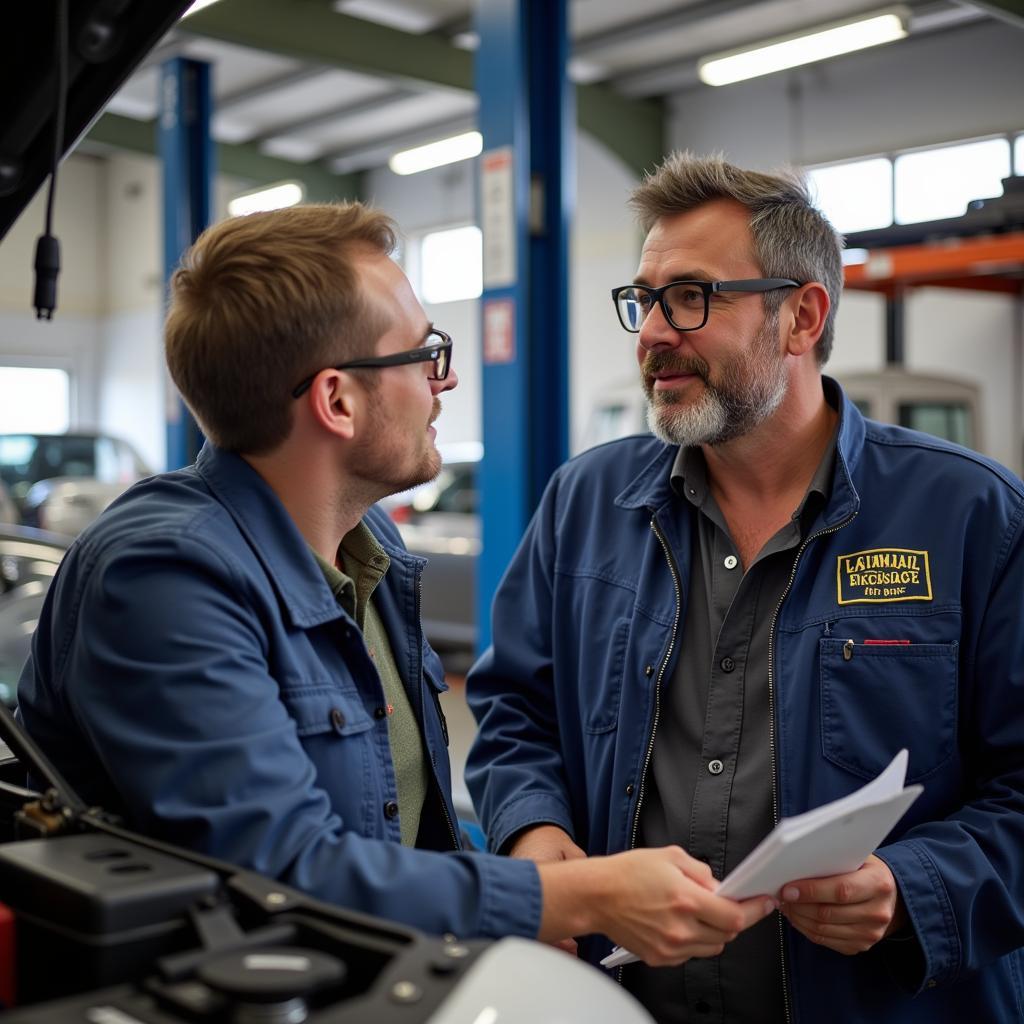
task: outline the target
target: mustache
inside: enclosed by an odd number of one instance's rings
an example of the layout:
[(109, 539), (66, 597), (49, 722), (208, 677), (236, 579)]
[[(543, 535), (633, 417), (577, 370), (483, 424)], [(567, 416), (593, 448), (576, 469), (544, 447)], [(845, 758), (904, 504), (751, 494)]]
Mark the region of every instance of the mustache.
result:
[(656, 374), (696, 374), (707, 384), (710, 369), (706, 361), (695, 356), (682, 356), (672, 352), (648, 352), (641, 366), (641, 373), (645, 380), (652, 380)]

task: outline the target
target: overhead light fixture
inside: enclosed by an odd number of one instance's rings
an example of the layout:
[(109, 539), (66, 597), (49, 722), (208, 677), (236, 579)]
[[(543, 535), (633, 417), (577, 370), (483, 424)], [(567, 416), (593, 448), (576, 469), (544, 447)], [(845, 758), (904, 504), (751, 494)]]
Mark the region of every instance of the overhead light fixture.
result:
[(899, 6), (819, 27), (809, 32), (796, 33), (768, 41), (758, 45), (711, 55), (698, 62), (698, 76), (708, 85), (721, 86), (822, 60), (906, 37), (910, 13), (906, 7)]
[(483, 141), (480, 132), (472, 131), (396, 153), (387, 162), (393, 172), (400, 175), (407, 175), (477, 156), (482, 150)]
[(237, 216), (283, 208), (298, 204), (304, 197), (304, 189), (301, 183), (294, 181), (285, 181), (239, 194), (228, 202), (228, 211), (230, 216)]
[(182, 16), (182, 18), (186, 18), (211, 5), (219, 1), (217, 0), (195, 0), (195, 2), (186, 10)]

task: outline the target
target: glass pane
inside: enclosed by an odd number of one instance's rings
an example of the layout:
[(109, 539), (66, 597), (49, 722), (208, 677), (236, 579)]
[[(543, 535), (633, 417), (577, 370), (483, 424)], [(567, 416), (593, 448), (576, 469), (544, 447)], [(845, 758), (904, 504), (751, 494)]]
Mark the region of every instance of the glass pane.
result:
[(1017, 136), (1014, 146), (1015, 157), (1014, 155), (1015, 174), (1024, 176), (1024, 134)]
[(1004, 138), (912, 153), (897, 157), (895, 163), (895, 190), (896, 222), (901, 224), (963, 216), (970, 200), (995, 197), (1002, 194), (1001, 179), (1010, 175), (1010, 146)]
[(898, 412), (900, 425), (927, 433), (968, 447), (972, 446), (969, 411), (966, 405), (959, 403), (924, 402), (920, 403), (900, 403)]
[(421, 279), (423, 301), (432, 304), (476, 298), (480, 296), (482, 289), (482, 237), (480, 229), (476, 225), (430, 233), (424, 236), (421, 246)]
[(54, 368), (0, 366), (0, 393), (3, 397), (0, 407), (0, 433), (19, 432), (50, 433), (64, 433), (70, 425), (70, 384), (68, 371)]
[(884, 157), (809, 170), (808, 176), (819, 207), (837, 230), (843, 233), (868, 230), (889, 226), (893, 221), (892, 198), (892, 163)]

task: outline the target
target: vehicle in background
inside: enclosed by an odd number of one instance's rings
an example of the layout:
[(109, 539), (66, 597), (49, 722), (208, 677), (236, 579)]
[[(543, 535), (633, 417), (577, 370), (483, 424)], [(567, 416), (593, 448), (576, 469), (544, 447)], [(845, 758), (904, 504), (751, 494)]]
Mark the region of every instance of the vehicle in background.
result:
[(881, 371), (843, 374), (838, 377), (848, 396), (866, 417), (925, 432), (978, 451), (984, 451), (980, 422), (980, 388), (974, 383), (940, 376), (920, 374), (896, 366)]
[(382, 504), (396, 523), (406, 545), (410, 551), (429, 560), (422, 577), (421, 600), (421, 619), (426, 636), (441, 657), (447, 670), (458, 674), (466, 672), (475, 655), (477, 636), (476, 603), (476, 566), (481, 546), (480, 522), (478, 513), (477, 468), (483, 447), (476, 445), (448, 445), (442, 448), (443, 468), (435, 480), (386, 499)]
[(606, 388), (596, 397), (589, 413), (581, 440), (580, 449), (585, 450), (621, 437), (647, 432), (646, 401), (638, 376)]
[(30, 433), (0, 434), (0, 478), (17, 504), (23, 518), (25, 513), (25, 500), (31, 487), (39, 481), (60, 477), (86, 477), (106, 483), (128, 485), (152, 472), (129, 442), (102, 433), (80, 432), (57, 435)]
[(10, 524), (17, 523), (19, 519), (19, 514), (18, 509), (5, 484), (0, 481), (0, 524)]
[(31, 640), (47, 590), (60, 562), (71, 542), (69, 538), (33, 529), (10, 525), (0, 525), (0, 700), (11, 708), (15, 705), (18, 680), (30, 650)]
[(22, 521), (27, 525), (70, 537), (75, 537), (105, 510), (107, 506), (130, 486), (131, 482), (109, 482), (83, 477), (56, 477), (36, 482), (29, 490), (22, 504)]

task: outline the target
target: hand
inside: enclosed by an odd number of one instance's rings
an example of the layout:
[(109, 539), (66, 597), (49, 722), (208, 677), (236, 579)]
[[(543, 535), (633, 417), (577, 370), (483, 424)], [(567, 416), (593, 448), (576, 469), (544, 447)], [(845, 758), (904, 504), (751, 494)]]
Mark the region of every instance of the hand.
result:
[(775, 909), (774, 901), (760, 897), (740, 903), (713, 895), (716, 884), (709, 867), (687, 855), (679, 846), (656, 849), (644, 849), (568, 863), (540, 865), (544, 902), (541, 939), (558, 940), (568, 927), (570, 935), (600, 931), (653, 966), (679, 964), (693, 957), (707, 957), (719, 955), (727, 942)]
[(872, 854), (862, 867), (855, 872), (823, 878), (793, 882), (784, 887), (782, 911), (793, 927), (811, 941), (846, 955), (853, 955), (868, 950), (883, 938), (902, 928), (906, 921), (906, 912), (895, 880), (887, 864)]
[(517, 836), (509, 851), (509, 857), (532, 860), (538, 863), (586, 858), (585, 852), (577, 846), (565, 831), (558, 826), (545, 824), (526, 829)]

